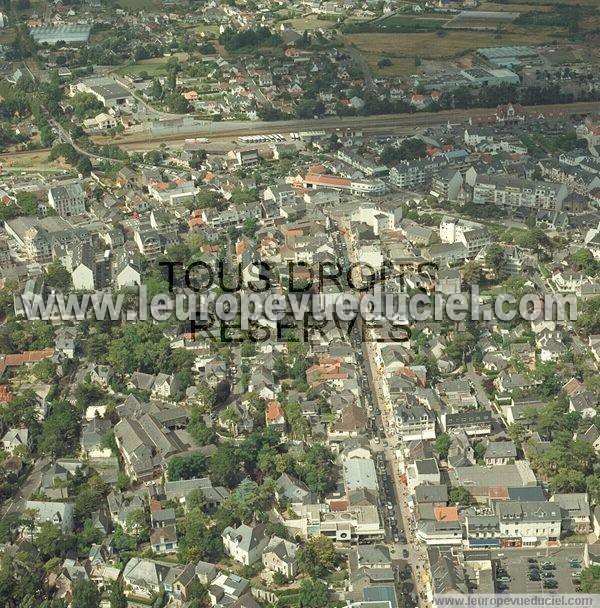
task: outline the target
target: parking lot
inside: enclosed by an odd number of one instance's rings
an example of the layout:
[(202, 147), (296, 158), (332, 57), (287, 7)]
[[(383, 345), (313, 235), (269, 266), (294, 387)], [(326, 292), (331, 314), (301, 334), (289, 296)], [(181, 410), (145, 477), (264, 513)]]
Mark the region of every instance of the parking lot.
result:
[[(542, 549), (507, 549), (492, 552), (492, 557), (496, 559), (496, 566), (506, 571), (510, 581), (501, 582), (497, 580), (496, 584), (501, 586), (498, 590), (508, 593), (572, 593), (576, 591), (573, 573), (581, 570), (581, 566), (572, 568), (571, 563), (574, 559), (582, 562), (583, 554), (583, 547), (562, 547), (548, 550)], [(552, 580), (556, 581), (557, 586), (552, 588), (543, 588), (543, 580)], [(529, 573), (535, 569), (539, 574), (540, 581), (530, 580)]]

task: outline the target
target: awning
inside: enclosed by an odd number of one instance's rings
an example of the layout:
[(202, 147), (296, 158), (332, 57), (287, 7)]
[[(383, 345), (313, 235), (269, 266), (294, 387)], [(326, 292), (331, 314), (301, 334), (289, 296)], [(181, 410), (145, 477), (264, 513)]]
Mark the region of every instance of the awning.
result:
[(469, 545), (471, 547), (500, 547), (500, 540), (491, 538), (475, 538), (473, 539), (468, 539)]
[(526, 536), (522, 537), (522, 542), (530, 544), (531, 543), (537, 543), (538, 539), (536, 536)]

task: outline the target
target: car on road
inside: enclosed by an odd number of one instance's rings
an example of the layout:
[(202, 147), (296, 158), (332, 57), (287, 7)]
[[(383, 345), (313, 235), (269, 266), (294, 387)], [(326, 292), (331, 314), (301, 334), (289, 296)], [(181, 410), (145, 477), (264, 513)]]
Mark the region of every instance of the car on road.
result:
[(555, 565), (554, 562), (549, 561), (546, 561), (542, 562), (542, 567), (547, 566), (553, 566)]
[(537, 564), (538, 562), (539, 561), (535, 558), (528, 558), (527, 561), (528, 563), (533, 564)]
[(399, 543), (399, 537), (396, 533), (396, 535), (394, 535), (393, 539), (395, 543)]

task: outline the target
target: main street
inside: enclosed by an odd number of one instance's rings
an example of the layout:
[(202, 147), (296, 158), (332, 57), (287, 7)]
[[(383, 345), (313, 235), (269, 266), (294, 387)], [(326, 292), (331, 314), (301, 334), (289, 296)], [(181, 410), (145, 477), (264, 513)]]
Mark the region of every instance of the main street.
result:
[[(370, 336), (359, 335), (363, 326), (357, 324), (354, 331), (353, 345), (361, 350), (356, 357), (364, 369), (367, 382), (363, 382), (363, 394), (368, 394), (368, 399), (374, 413), (374, 426), (377, 439), (372, 447), (376, 454), (381, 448), (385, 456), (387, 472), (393, 484), (395, 497), (393, 509), (398, 526), (398, 533), (405, 536), (405, 542), (398, 542), (394, 539), (392, 545), (397, 559), (407, 551), (408, 555), (405, 559), (412, 571), (415, 591), (419, 608), (429, 608), (427, 583), (429, 579), (427, 554), (425, 550), (418, 542), (415, 535), (414, 520), (408, 505), (408, 490), (401, 480), (396, 451), (399, 440), (395, 432), (385, 379), (380, 371), (381, 356), (378, 342), (368, 340)], [(340, 219), (339, 226), (344, 233), (345, 255), (350, 263), (358, 263), (358, 257), (349, 224)]]

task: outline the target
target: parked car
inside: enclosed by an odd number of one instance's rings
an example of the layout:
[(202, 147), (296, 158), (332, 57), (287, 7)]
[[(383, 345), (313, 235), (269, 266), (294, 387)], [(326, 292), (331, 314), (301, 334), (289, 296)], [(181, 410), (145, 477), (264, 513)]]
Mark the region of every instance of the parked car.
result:
[(554, 573), (552, 572), (543, 572), (542, 575), (545, 579), (554, 579), (555, 577)]
[(402, 555), (404, 559), (407, 559), (409, 556), (409, 551), (406, 549), (405, 548), (402, 552)]
[(540, 581), (541, 579), (539, 574), (537, 573), (529, 573), (529, 575), (528, 577), (530, 581)]
[(556, 580), (552, 579), (553, 580), (545, 580), (543, 583), (543, 588), (548, 589), (554, 589), (558, 587), (558, 584)]

